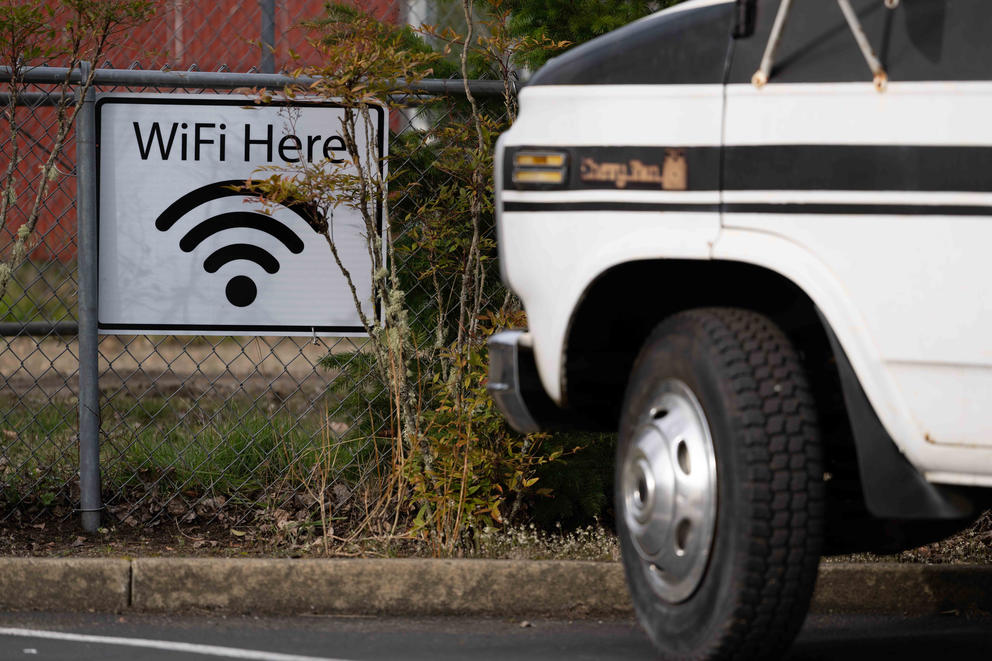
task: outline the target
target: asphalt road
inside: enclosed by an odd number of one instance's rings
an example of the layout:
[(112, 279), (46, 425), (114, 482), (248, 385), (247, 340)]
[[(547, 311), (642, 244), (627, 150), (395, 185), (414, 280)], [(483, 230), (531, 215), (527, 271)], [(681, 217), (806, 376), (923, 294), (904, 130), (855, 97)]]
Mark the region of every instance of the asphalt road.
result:
[[(535, 620), (524, 624), (519, 621), (473, 618), (370, 618), (312, 617), (278, 618), (131, 615), (121, 616), (37, 613), (0, 613), (0, 660), (158, 659), (204, 660), (222, 658), (303, 661), (307, 659), (331, 659), (339, 661), (371, 661), (389, 659), (409, 661), (488, 660), (638, 660), (655, 658), (648, 640), (632, 620), (585, 621)], [(789, 659), (822, 661), (891, 658), (921, 658), (988, 659), (992, 653), (992, 616), (968, 617), (953, 615), (922, 618), (811, 615)], [(67, 640), (49, 639), (51, 633), (81, 637)], [(93, 640), (93, 636), (111, 637), (111, 640)]]

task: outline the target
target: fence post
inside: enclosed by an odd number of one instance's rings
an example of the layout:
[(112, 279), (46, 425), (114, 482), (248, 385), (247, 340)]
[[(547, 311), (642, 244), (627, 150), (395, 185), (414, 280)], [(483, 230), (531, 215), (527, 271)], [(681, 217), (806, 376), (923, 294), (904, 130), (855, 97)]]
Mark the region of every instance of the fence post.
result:
[[(98, 378), (99, 374), (97, 316), (98, 293), (97, 270), (97, 186), (95, 128), (95, 92), (91, 87), (86, 93), (76, 119), (77, 159), (76, 167), (78, 268), (79, 441), (80, 510), (82, 527), (87, 532), (96, 532), (100, 525), (102, 505), (99, 454), (100, 415)], [(87, 80), (91, 64), (81, 63), (81, 85)]]
[(260, 0), (262, 18), (261, 29), (261, 47), (262, 51), (261, 66), (262, 73), (275, 73), (275, 60), (274, 55), (275, 33), (275, 0)]

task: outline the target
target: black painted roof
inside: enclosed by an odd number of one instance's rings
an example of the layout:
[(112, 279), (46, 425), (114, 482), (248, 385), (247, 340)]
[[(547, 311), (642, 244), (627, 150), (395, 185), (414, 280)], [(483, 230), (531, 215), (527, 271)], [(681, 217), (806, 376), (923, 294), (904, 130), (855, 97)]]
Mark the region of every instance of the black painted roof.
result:
[(695, 8), (638, 21), (578, 46), (551, 60), (532, 78), (529, 85), (674, 84), (701, 84), (722, 82), (727, 48), (729, 44), (734, 12), (734, 2)]
[[(901, 0), (896, 9), (887, 9), (881, 0), (852, 0), (852, 4), (872, 46), (887, 72), (890, 81), (992, 80), (992, 0)], [(832, 0), (794, 0), (775, 59), (770, 80), (777, 83), (870, 81), (872, 76), (837, 3)], [(735, 40), (729, 83), (748, 83), (759, 66), (779, 4), (779, 0), (757, 0), (757, 28), (751, 37)]]
[[(577, 47), (550, 61), (530, 80), (530, 85), (676, 84), (748, 83), (759, 65), (781, 0), (756, 0), (756, 30), (750, 35), (733, 40), (736, 3), (730, 2), (679, 11), (638, 21)], [(992, 80), (992, 0), (902, 0), (894, 11), (886, 8), (882, 0), (851, 0), (869, 40), (892, 81)], [(771, 83), (871, 81), (871, 74), (837, 3), (832, 0), (794, 0), (775, 60)]]

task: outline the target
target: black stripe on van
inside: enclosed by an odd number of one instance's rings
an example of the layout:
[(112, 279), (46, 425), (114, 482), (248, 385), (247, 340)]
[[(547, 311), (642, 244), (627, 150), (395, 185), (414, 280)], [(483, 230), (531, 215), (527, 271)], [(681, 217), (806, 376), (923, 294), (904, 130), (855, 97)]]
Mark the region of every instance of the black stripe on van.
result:
[(708, 203), (651, 203), (633, 202), (599, 201), (565, 202), (504, 202), (503, 209), (508, 212), (604, 211), (647, 212), (717, 212), (720, 208), (719, 204)]
[[(916, 215), (941, 216), (992, 216), (992, 205), (885, 204), (847, 203), (732, 203), (723, 205), (722, 210), (727, 213), (743, 213), (809, 215)], [(721, 209), (721, 205), (702, 203), (650, 203), (603, 201), (560, 202), (505, 202), (502, 209), (506, 212), (584, 212), (589, 211), (715, 213)]]
[(804, 190), (992, 192), (992, 147), (877, 145), (764, 145), (725, 147), (723, 190)]
[[(600, 146), (554, 147), (528, 146), (507, 148), (504, 154), (503, 169), (504, 188), (510, 190), (666, 190), (659, 179), (664, 170), (666, 161), (675, 158), (684, 160), (684, 172), (688, 174), (684, 190), (711, 191), (719, 188), (720, 147), (606, 147)], [(513, 181), (514, 158), (518, 152), (563, 153), (567, 156), (567, 183), (563, 186), (533, 185), (518, 184)]]
[[(792, 145), (729, 146), (723, 149), (723, 189), (730, 191), (769, 190), (977, 192), (992, 192), (992, 147), (893, 145)], [(685, 191), (712, 191), (720, 189), (720, 147), (600, 147), (578, 146), (547, 148), (538, 147), (508, 148), (504, 156), (504, 188), (510, 190), (534, 188), (513, 183), (513, 157), (520, 150), (555, 151), (568, 154), (568, 177), (565, 186), (539, 187), (548, 190), (675, 190), (659, 180), (666, 161), (674, 154), (685, 162)]]

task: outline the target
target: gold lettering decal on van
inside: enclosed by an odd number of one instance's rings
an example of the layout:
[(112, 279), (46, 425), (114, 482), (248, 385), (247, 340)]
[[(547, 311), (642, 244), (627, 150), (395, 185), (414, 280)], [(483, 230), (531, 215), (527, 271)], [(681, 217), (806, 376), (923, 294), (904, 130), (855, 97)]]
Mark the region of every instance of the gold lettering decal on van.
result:
[(680, 149), (666, 149), (662, 172), (662, 188), (668, 190), (687, 190), (687, 165), (684, 150)]
[(678, 149), (666, 149), (663, 165), (647, 164), (637, 159), (631, 159), (626, 163), (600, 162), (588, 157), (581, 159), (579, 178), (584, 182), (608, 182), (621, 189), (625, 188), (630, 184), (655, 184), (665, 190), (687, 190), (687, 168), (684, 150)]

